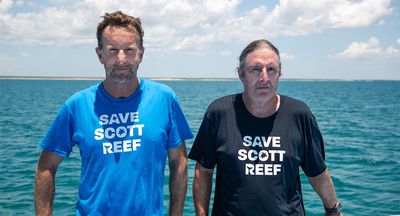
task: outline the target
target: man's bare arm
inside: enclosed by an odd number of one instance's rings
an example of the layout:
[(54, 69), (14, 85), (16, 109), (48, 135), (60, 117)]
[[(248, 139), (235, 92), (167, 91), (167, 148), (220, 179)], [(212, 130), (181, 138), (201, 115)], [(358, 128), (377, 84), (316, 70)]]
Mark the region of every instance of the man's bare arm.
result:
[(178, 215), (183, 215), (183, 209), (186, 196), (187, 188), (187, 157), (185, 144), (184, 142), (177, 148), (173, 148), (169, 149), (168, 153), (169, 161), (170, 177), (169, 181), (170, 197), (170, 204), (169, 215), (173, 216)]
[(34, 190), (34, 200), (35, 204), (36, 214), (41, 216), (46, 215), (52, 215), (52, 209), (55, 191), (55, 176), (57, 168), (63, 159), (63, 157), (48, 151), (43, 151), (40, 156), (37, 166), (35, 175)]
[(333, 208), (338, 201), (336, 196), (336, 192), (332, 181), (330, 177), (327, 169), (325, 169), (325, 171), (319, 175), (315, 177), (308, 177), (309, 181), (313, 188), (319, 196), (321, 199), (323, 203), (326, 208)]
[(198, 216), (208, 216), (210, 198), (212, 187), (212, 183), (213, 169), (209, 169), (205, 168), (197, 162), (196, 163), (195, 170), (195, 174), (193, 184), (193, 194), (195, 206), (196, 214)]

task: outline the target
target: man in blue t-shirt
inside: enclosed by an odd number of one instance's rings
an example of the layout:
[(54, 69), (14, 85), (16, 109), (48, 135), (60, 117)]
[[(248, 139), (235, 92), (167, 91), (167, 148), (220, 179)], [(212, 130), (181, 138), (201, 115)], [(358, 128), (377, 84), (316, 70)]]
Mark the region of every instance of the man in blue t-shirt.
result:
[(76, 93), (65, 102), (39, 146), (43, 149), (38, 162), (35, 178), (35, 206), (37, 215), (51, 215), (55, 188), (54, 183), (57, 168), (64, 158), (68, 157), (75, 145), (80, 149), (82, 166), (79, 190), (79, 196), (76, 206), (76, 215), (163, 215), (163, 189), (164, 171), (167, 155), (169, 160), (170, 178), (169, 182), (170, 196), (169, 215), (182, 215), (187, 187), (187, 164), (185, 140), (193, 137), (192, 133), (181, 109), (175, 93), (165, 85), (137, 77), (137, 70), (144, 54), (143, 35), (140, 19), (129, 16), (119, 11), (105, 14), (97, 29), (98, 46), (96, 52), (100, 62), (104, 65), (106, 77), (103, 82)]

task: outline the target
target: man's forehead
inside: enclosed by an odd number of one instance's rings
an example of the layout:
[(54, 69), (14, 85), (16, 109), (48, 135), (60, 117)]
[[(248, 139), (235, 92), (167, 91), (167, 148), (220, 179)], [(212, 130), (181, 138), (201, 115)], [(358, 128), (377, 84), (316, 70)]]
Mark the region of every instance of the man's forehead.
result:
[(119, 28), (115, 27), (113, 28), (109, 28), (107, 27), (104, 31), (102, 37), (102, 39), (104, 43), (104, 45), (108, 46), (112, 46), (121, 45), (123, 44), (127, 46), (138, 46), (138, 36), (136, 32), (125, 28)]
[(273, 64), (278, 64), (279, 60), (278, 57), (272, 50), (268, 49), (258, 49), (248, 54), (247, 58), (246, 58), (248, 65), (254, 65)]
[(137, 41), (136, 38), (132, 37), (132, 40), (120, 40), (118, 37), (114, 38), (109, 38), (105, 37), (107, 38), (103, 38), (104, 46), (108, 47), (112, 46), (111, 47), (123, 46), (128, 47), (138, 47)]
[(132, 42), (134, 43), (124, 43), (126, 44), (118, 43), (108, 42), (104, 44), (104, 47), (109, 48), (126, 48), (139, 49), (139, 48), (136, 44), (136, 43)]
[(261, 68), (265, 66), (269, 67), (272, 66), (278, 66), (278, 63), (277, 63), (273, 61), (266, 63), (262, 62), (264, 63), (258, 62), (250, 62), (245, 66), (250, 68), (255, 67), (261, 67)]

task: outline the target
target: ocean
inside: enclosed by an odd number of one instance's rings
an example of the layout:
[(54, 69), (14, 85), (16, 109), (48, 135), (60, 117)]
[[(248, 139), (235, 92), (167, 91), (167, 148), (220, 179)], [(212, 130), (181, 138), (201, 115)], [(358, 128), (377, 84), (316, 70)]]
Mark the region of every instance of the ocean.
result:
[[(344, 215), (400, 215), (400, 81), (295, 81), (281, 80), (279, 88), (279, 93), (304, 101), (311, 109), (316, 117), (325, 141), (326, 161), (339, 198), (343, 205)], [(0, 215), (34, 215), (33, 194), (34, 173), (39, 153), (38, 144), (46, 132), (63, 102), (75, 92), (95, 84), (100, 81), (18, 80), (0, 80)], [(207, 106), (218, 97), (243, 91), (240, 81), (196, 81), (182, 80), (180, 81), (158, 81), (168, 85), (176, 92), (194, 134), (196, 134)], [(56, 194), (54, 202), (54, 215), (74, 215), (75, 205), (77, 197), (80, 168), (79, 150), (75, 148), (69, 159), (63, 161), (57, 171), (56, 184)], [(321, 201), (309, 184), (303, 173), (301, 177), (305, 206), (307, 215), (322, 215), (324, 211)], [(191, 188), (194, 172), (194, 162), (189, 160), (189, 181), (187, 197), (183, 215), (195, 215)], [(168, 168), (165, 173), (164, 204), (167, 213), (168, 207)], [(193, 140), (189, 140), (186, 145), (189, 152)]]

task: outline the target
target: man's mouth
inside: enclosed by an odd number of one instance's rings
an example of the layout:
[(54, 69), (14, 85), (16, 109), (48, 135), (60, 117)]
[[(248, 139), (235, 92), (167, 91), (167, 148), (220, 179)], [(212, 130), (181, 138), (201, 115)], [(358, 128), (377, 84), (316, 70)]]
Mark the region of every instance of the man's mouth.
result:
[(114, 71), (121, 71), (128, 70), (131, 68), (127, 67), (116, 67), (118, 68), (113, 68)]

